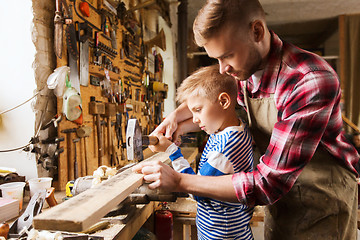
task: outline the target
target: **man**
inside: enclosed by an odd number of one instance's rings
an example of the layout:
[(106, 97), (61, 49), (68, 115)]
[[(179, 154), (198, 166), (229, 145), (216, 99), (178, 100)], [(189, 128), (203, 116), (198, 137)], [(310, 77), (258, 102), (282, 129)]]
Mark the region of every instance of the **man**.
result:
[[(194, 24), (194, 33), (197, 44), (204, 47), (208, 55), (218, 60), (221, 73), (233, 76), (238, 82), (238, 101), (247, 111), (251, 132), (263, 155), (252, 173), (239, 173), (229, 176), (208, 178), (177, 173), (170, 168), (160, 163), (143, 163), (133, 169), (145, 173), (144, 180), (154, 182), (149, 186), (153, 188), (159, 187), (172, 191), (181, 191), (226, 201), (238, 201), (248, 206), (259, 205), (267, 205), (265, 224), (265, 239), (356, 239), (356, 223), (357, 195), (356, 172), (353, 166), (358, 158), (356, 151), (345, 139), (343, 134), (340, 107), (340, 84), (336, 74), (326, 62), (319, 57), (280, 40), (278, 36), (267, 29), (264, 12), (258, 0), (209, 0), (199, 12)], [(191, 123), (191, 114), (186, 105), (182, 104), (160, 124), (153, 134), (161, 132), (174, 139), (181, 134), (196, 129)], [(204, 184), (211, 181), (211, 185)]]

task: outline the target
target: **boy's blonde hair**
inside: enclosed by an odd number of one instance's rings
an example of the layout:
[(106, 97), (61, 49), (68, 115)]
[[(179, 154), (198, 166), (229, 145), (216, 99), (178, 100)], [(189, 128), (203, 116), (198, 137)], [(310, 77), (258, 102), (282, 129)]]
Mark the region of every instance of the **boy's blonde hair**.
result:
[(204, 67), (199, 69), (192, 74), (183, 81), (180, 86), (177, 90), (177, 95), (176, 100), (180, 103), (182, 103), (194, 96), (198, 96), (206, 98), (212, 102), (216, 102), (220, 93), (224, 92), (228, 93), (231, 98), (232, 103), (236, 103), (237, 93), (237, 87), (236, 80), (232, 77), (228, 75), (220, 74), (219, 69), (219, 65), (218, 64), (210, 66)]
[(256, 19), (260, 19), (265, 21), (265, 13), (259, 1), (257, 0), (207, 0), (206, 4), (200, 9), (196, 18), (193, 24), (193, 29), (195, 41), (197, 45), (201, 47), (205, 45), (208, 39), (216, 35), (222, 27), (234, 27), (234, 30), (243, 28), (242, 29), (246, 30), (245, 27), (250, 27), (250, 23)]

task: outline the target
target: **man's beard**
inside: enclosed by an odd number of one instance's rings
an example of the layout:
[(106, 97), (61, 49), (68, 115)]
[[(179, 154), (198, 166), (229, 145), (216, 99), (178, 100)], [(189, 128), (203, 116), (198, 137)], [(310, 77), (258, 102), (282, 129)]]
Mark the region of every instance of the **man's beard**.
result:
[(250, 78), (256, 71), (260, 70), (260, 66), (262, 65), (262, 59), (260, 54), (254, 47), (250, 52), (248, 59), (251, 59), (244, 68), (245, 69), (250, 69), (246, 71), (238, 71), (234, 70), (234, 71), (227, 74), (231, 75), (233, 73), (237, 75), (232, 77), (239, 81), (244, 81)]

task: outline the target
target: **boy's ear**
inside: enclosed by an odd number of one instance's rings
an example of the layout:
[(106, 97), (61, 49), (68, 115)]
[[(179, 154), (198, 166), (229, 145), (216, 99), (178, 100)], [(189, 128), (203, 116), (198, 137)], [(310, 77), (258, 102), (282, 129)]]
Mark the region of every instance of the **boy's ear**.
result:
[(219, 102), (223, 109), (225, 109), (229, 108), (229, 107), (231, 103), (231, 98), (228, 93), (224, 92), (220, 93), (218, 98)]

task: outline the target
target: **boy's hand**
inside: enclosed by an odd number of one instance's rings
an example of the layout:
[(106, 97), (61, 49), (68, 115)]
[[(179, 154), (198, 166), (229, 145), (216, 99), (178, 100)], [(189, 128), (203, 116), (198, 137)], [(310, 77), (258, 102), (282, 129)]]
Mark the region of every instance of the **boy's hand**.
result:
[(180, 180), (182, 175), (171, 168), (171, 167), (165, 164), (160, 161), (151, 161), (149, 162), (142, 162), (136, 165), (132, 168), (133, 172), (141, 173), (145, 175), (143, 179), (147, 182), (153, 182), (149, 186), (150, 189), (154, 189), (159, 188), (166, 191), (171, 192), (175, 192), (180, 191), (179, 186)]
[(159, 142), (155, 145), (149, 145), (149, 148), (154, 152), (165, 152), (168, 147), (173, 143), (164, 136), (164, 135), (159, 133), (159, 134), (154, 135), (159, 139)]

